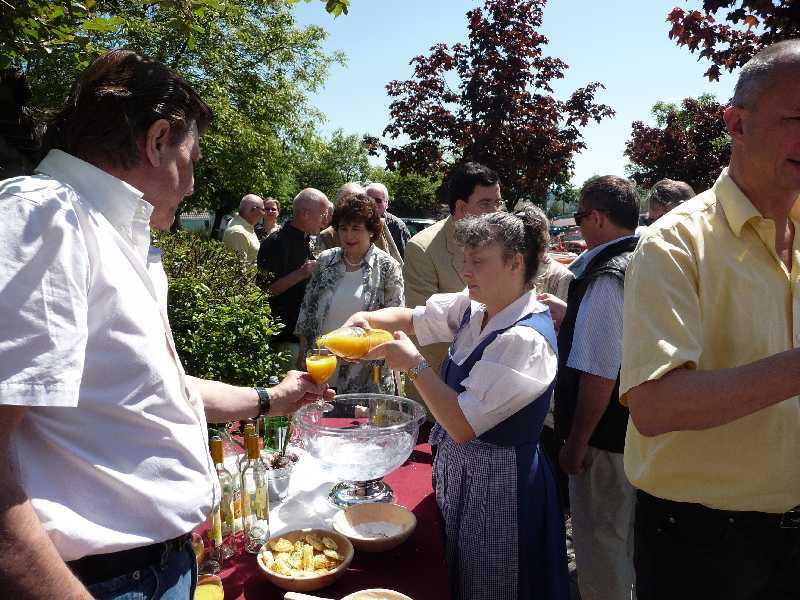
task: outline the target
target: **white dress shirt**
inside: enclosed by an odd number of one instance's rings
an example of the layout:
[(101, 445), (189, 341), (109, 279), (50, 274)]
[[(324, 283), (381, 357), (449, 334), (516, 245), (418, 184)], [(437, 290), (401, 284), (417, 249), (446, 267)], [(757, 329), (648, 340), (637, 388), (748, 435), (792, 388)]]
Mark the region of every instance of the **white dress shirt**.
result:
[(466, 289), (460, 293), (435, 294), (428, 299), (425, 306), (415, 307), (413, 314), (414, 333), (421, 345), (439, 342), (453, 342), (465, 311), (469, 307), (471, 312), (470, 321), (455, 340), (452, 359), (459, 365), (463, 364), (477, 346), (492, 332), (508, 328), (485, 348), (481, 358), (475, 363), (468, 377), (461, 382), (465, 389), (458, 397), (459, 406), (478, 437), (535, 400), (546, 390), (556, 376), (557, 368), (557, 353), (540, 333), (529, 327), (512, 325), (527, 314), (546, 311), (547, 307), (538, 302), (533, 291), (524, 294), (489, 320), (482, 331), (481, 326), (486, 310), (485, 306), (470, 299)]
[(221, 494), (207, 447), (206, 423), (201, 398), (191, 390), (177, 355), (166, 315), (166, 279), (157, 251), (149, 252), (151, 207), (134, 188), (105, 172), (64, 152), (51, 151), (38, 167), (39, 176), (14, 178), (0, 183), (0, 343), (0, 404), (29, 407), (10, 442), (19, 482), (64, 561), (136, 547), (176, 537), (202, 523)]

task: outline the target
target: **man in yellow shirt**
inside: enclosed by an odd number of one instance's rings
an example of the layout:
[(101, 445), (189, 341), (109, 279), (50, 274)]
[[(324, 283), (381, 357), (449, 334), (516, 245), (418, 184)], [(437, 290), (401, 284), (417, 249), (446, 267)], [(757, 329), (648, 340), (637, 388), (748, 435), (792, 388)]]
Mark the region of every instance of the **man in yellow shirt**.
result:
[(254, 194), (247, 194), (241, 200), (238, 214), (232, 220), (224, 232), (222, 241), (225, 245), (246, 258), (249, 263), (255, 264), (260, 244), (259, 240), (254, 227), (266, 214), (264, 202), (260, 197)]
[(800, 502), (800, 236), (796, 236), (800, 216), (800, 41), (792, 40), (763, 49), (742, 69), (733, 100), (723, 115), (732, 140), (732, 160), (712, 188), (673, 210), (649, 228), (636, 250), (626, 276), (621, 401), (628, 404), (631, 416), (625, 447), (625, 470), (632, 484), (638, 489), (635, 528), (635, 562), (638, 600), (707, 598), (780, 600), (800, 596), (800, 512), (792, 511)]

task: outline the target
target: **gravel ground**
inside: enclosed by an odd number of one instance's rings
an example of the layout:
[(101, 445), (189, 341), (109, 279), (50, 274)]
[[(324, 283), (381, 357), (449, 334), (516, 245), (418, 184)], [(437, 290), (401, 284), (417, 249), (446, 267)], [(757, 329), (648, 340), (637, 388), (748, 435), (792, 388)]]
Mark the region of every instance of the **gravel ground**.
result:
[(575, 557), (575, 553), (572, 541), (572, 527), (571, 518), (566, 519), (566, 545), (570, 583), (570, 596), (571, 600), (580, 600), (577, 584), (577, 577)]

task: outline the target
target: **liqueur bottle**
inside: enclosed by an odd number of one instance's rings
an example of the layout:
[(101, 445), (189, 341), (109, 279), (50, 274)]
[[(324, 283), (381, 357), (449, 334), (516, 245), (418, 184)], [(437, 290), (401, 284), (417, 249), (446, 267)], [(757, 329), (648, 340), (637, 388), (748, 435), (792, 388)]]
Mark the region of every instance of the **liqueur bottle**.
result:
[(245, 445), (247, 452), (247, 459), (243, 465), (241, 479), (242, 510), (245, 540), (244, 545), (246, 552), (256, 554), (260, 551), (261, 547), (269, 538), (269, 511), (268, 488), (268, 474), (266, 465), (260, 457), (258, 438), (254, 432), (245, 437)]
[(317, 345), (328, 349), (335, 355), (348, 360), (357, 360), (362, 358), (377, 346), (385, 342), (393, 340), (394, 336), (388, 331), (377, 329), (366, 330), (356, 326), (338, 328), (318, 338)]
[[(213, 437), (210, 441), (211, 456), (214, 463), (222, 492), (221, 502), (219, 506), (220, 518), (220, 533), (221, 537), (220, 552), (222, 561), (234, 555), (234, 549), (233, 536), (235, 532), (235, 506), (239, 492), (239, 488), (234, 477), (224, 466), (224, 449), (222, 437)], [(216, 543), (212, 540), (216, 550)]]

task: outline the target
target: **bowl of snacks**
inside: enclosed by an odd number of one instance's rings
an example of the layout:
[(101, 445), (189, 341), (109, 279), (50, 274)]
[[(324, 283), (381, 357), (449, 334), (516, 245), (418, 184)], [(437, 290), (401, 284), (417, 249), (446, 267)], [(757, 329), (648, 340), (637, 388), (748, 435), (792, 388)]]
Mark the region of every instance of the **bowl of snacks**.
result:
[(333, 528), (348, 539), (355, 548), (367, 552), (383, 552), (393, 549), (403, 543), (414, 531), (417, 521), (415, 515), (405, 507), (395, 504), (379, 503), (354, 505), (339, 511), (333, 517)]
[(307, 592), (318, 590), (330, 585), (342, 576), (352, 560), (354, 552), (353, 546), (346, 537), (334, 531), (319, 529), (303, 529), (289, 532), (271, 538), (262, 548), (257, 556), (257, 563), (269, 580), (278, 587), (286, 591)]

